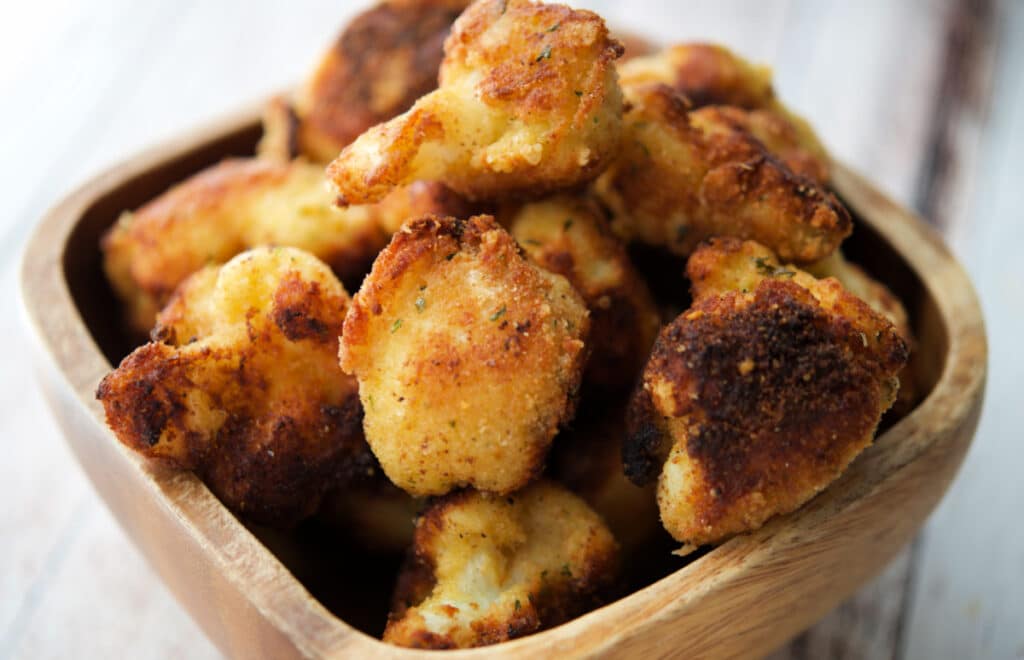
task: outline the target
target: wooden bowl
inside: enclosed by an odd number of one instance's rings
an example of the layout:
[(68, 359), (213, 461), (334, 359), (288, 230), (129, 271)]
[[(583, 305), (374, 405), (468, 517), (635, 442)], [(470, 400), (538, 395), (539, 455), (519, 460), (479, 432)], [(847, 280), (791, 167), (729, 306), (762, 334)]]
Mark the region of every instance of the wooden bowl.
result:
[[(757, 532), (737, 537), (626, 597), (554, 629), (494, 647), (448, 652), (452, 657), (637, 655), (644, 654), (726, 657), (768, 652), (822, 616), (875, 574), (913, 537), (956, 473), (975, 430), (982, 401), (986, 370), (986, 340), (980, 308), (969, 280), (933, 230), (849, 170), (837, 164), (834, 185), (859, 222), (846, 248), (853, 258), (892, 286), (909, 306), (919, 340), (918, 377), (927, 395), (914, 411), (884, 432), (836, 483), (795, 513), (775, 519)], [(175, 182), (229, 155), (251, 155), (260, 132), (257, 110), (252, 110), (137, 156), (91, 180), (55, 207), (38, 226), (24, 254), (22, 293), (41, 350), (42, 380), (51, 406), (77, 458), (122, 525), (194, 618), (227, 655), (249, 657), (370, 655), (400, 658), (426, 657), (426, 652), (388, 646), (356, 628), (364, 602), (386, 600), (391, 583), (361, 579), (370, 570), (341, 554), (323, 551), (314, 569), (294, 559), (292, 542), (244, 526), (192, 474), (151, 466), (123, 447), (108, 428), (94, 393), (98, 382), (132, 346), (120, 327), (117, 304), (102, 274), (98, 238), (122, 210), (137, 207)], [(267, 549), (269, 543), (291, 568)]]

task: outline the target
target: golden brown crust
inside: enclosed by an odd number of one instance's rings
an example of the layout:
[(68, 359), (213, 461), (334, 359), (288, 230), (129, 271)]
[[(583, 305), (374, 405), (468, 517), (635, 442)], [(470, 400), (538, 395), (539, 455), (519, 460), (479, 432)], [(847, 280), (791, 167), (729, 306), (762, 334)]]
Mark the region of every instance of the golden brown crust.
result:
[(406, 0), (383, 2), (354, 17), (324, 56), (296, 100), (297, 142), (302, 154), (318, 162), (327, 163), (364, 131), (409, 109), (417, 99), (435, 89), (443, 53), (443, 44), (455, 20), (469, 2), (465, 0)]
[(696, 546), (758, 527), (772, 515), (792, 511), (833, 481), (870, 441), (882, 413), (893, 403), (898, 385), (895, 375), (907, 360), (906, 345), (890, 322), (831, 279), (817, 280), (792, 266), (780, 264), (768, 250), (751, 242), (716, 239), (693, 254), (687, 269), (694, 286), (694, 305), (661, 332), (634, 399), (629, 443), (652, 448), (631, 471), (638, 476), (649, 476), (648, 466), (670, 449), (659, 479), (659, 504), (664, 525), (676, 539)]
[(536, 4), (528, 0), (480, 0), (462, 13), (446, 42), (438, 89), (421, 98), (407, 113), (367, 131), (341, 153), (327, 170), (343, 204), (377, 201), (393, 187), (419, 180), (438, 180), (472, 200), (489, 200), (520, 195), (534, 196), (571, 187), (591, 180), (604, 168), (619, 140), (622, 101), (613, 64), (622, 47), (610, 37), (602, 19), (593, 13), (557, 5)]
[(109, 425), (124, 444), (150, 458), (172, 466), (194, 470), (229, 508), (256, 521), (287, 526), (313, 513), (325, 491), (364, 471), (373, 462), (362, 435), (362, 414), (355, 380), (341, 372), (334, 359), (349, 297), (326, 266), (307, 254), (294, 249), (261, 249), (242, 254), (221, 268), (210, 266), (187, 280), (161, 315), (152, 341), (136, 350), (100, 383), (96, 396), (104, 405)]
[(501, 220), (532, 261), (543, 268), (566, 277), (587, 303), (591, 316), (591, 329), (589, 339), (590, 355), (583, 382), (611, 392), (632, 388), (660, 327), (659, 315), (647, 286), (633, 266), (622, 243), (611, 231), (599, 207), (591, 199), (575, 196), (557, 196), (540, 201), (502, 209)]
[(452, 494), (436, 502), (424, 512), (417, 524), (412, 552), (398, 579), (393, 606), (383, 640), (401, 646), (438, 649), (483, 646), (509, 640), (557, 625), (599, 604), (604, 591), (616, 577), (619, 553), (613, 538), (600, 519), (583, 501), (553, 483), (540, 481), (509, 497), (496, 497), (469, 491)]
[(628, 88), (631, 107), (625, 118), (625, 132), (619, 157), (597, 183), (596, 191), (617, 215), (615, 229), (626, 237), (665, 247), (679, 255), (687, 255), (704, 239), (718, 235), (759, 240), (787, 260), (814, 261), (830, 254), (853, 229), (849, 213), (832, 194), (809, 179), (796, 174), (734, 118), (743, 111), (709, 106), (690, 112), (684, 99), (665, 85)]
[(672, 46), (652, 55), (637, 58), (619, 67), (623, 87), (634, 87), (659, 83), (667, 85), (685, 97), (693, 108), (713, 105), (734, 107), (752, 112), (751, 116), (759, 117), (762, 131), (752, 127), (753, 134), (792, 167), (794, 163), (775, 150), (764, 131), (785, 133), (789, 142), (800, 148), (792, 154), (803, 161), (806, 172), (796, 166), (794, 170), (816, 179), (820, 183), (827, 181), (829, 174), (829, 157), (808, 122), (790, 110), (777, 99), (773, 89), (770, 69), (750, 62), (721, 46), (703, 43), (690, 43)]
[(246, 248), (262, 245), (293, 246), (310, 252), (330, 265), (340, 277), (350, 282), (362, 276), (386, 240), (375, 207), (335, 208), (320, 167), (300, 161), (286, 163), (263, 159), (228, 159), (193, 176), (122, 218), (103, 238), (104, 265), (110, 282), (127, 306), (128, 323), (137, 331), (146, 332), (151, 328), (157, 311), (166, 303), (171, 293), (184, 279), (207, 264), (223, 263)]
[(558, 426), (571, 418), (585, 357), (584, 344), (589, 327), (588, 311), (577, 293), (563, 277), (539, 269), (524, 258), (514, 240), (487, 215), (465, 221), (431, 216), (406, 224), (379, 256), (357, 295), (345, 323), (340, 358), (343, 369), (359, 378), (368, 441), (389, 478), (412, 495), (439, 495), (464, 485), (501, 493), (513, 492), (537, 475)]

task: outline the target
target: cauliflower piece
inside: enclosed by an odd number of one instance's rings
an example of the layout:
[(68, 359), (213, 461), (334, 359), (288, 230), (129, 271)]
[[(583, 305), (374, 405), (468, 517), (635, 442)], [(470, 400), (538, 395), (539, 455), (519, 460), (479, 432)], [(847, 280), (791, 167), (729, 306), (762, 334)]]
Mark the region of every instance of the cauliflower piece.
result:
[(687, 256), (703, 240), (715, 235), (757, 240), (787, 259), (806, 263), (830, 255), (853, 228), (849, 213), (832, 194), (812, 181), (795, 173), (744, 127), (750, 122), (736, 120), (744, 111), (712, 106), (689, 112), (684, 98), (663, 84), (626, 89), (631, 108), (625, 119), (625, 132), (619, 157), (598, 181), (594, 189), (617, 216), (613, 228), (626, 238), (664, 247), (681, 256)]
[(587, 502), (605, 521), (623, 551), (623, 556), (632, 557), (641, 553), (648, 547), (655, 536), (662, 534), (657, 505), (655, 483), (637, 486), (624, 475), (621, 444), (626, 436), (626, 413), (624, 405), (618, 404), (607, 406), (603, 404), (580, 411), (571, 426), (556, 437), (549, 461), (549, 474)]
[(482, 646), (520, 637), (560, 624), (600, 604), (602, 593), (615, 578), (618, 565), (616, 543), (602, 521), (582, 500), (552, 482), (540, 481), (513, 495), (502, 497), (467, 491), (452, 494), (434, 503), (417, 522), (413, 548), (397, 582), (393, 608), (383, 636), (384, 641), (401, 646), (438, 649)]
[(165, 192), (136, 211), (125, 213), (102, 241), (105, 271), (118, 294), (126, 304), (129, 325), (141, 334), (149, 331), (159, 310), (180, 282), (207, 264), (222, 263), (246, 249), (262, 245), (277, 245), (301, 248), (326, 262), (344, 282), (357, 284), (387, 241), (388, 234), (409, 218), (428, 213), (461, 212), (467, 204), (438, 183), (419, 183), (397, 190), (376, 205), (336, 208), (320, 167), (299, 160), (286, 163), (252, 159), (230, 159), (203, 171)]
[(309, 251), (332, 266), (344, 280), (361, 276), (386, 241), (371, 207), (336, 208), (319, 167), (300, 161), (285, 164), (253, 159), (229, 159), (198, 173), (133, 212), (125, 212), (102, 240), (105, 270), (118, 295), (127, 303), (129, 324), (141, 333), (150, 330), (157, 312), (184, 279), (209, 263), (222, 263), (246, 249), (259, 245), (285, 245)]
[(630, 405), (629, 432), (624, 450), (627, 474), (637, 483), (647, 482), (659, 473), (658, 500), (663, 524), (673, 537), (691, 547), (714, 542), (761, 526), (769, 517), (794, 510), (830, 484), (871, 441), (880, 417), (893, 403), (899, 384), (896, 374), (907, 360), (907, 345), (890, 322), (831, 278), (819, 280), (791, 265), (783, 265), (763, 245), (722, 238), (702, 246), (691, 257), (686, 268), (693, 287), (694, 304), (661, 332)]
[(918, 401), (920, 390), (914, 368), (916, 340), (911, 327), (908, 313), (899, 298), (883, 284), (869, 276), (862, 268), (846, 259), (841, 250), (837, 250), (832, 255), (807, 267), (808, 272), (819, 278), (834, 277), (842, 284), (845, 289), (862, 299), (876, 311), (889, 319), (907, 344), (910, 351), (910, 360), (899, 373), (900, 386), (896, 401), (889, 414), (898, 419), (911, 411)]
[(687, 99), (693, 108), (711, 105), (730, 106), (749, 111), (756, 120), (750, 131), (792, 167), (792, 163), (770, 145), (772, 134), (784, 134), (788, 143), (799, 147), (798, 153), (804, 165), (804, 169), (792, 168), (825, 184), (829, 175), (829, 156), (807, 121), (787, 108), (775, 96), (770, 68), (753, 64), (721, 46), (702, 43), (689, 43), (672, 46), (652, 55), (634, 58), (620, 64), (619, 71), (623, 87), (635, 87), (654, 84), (668, 85)]
[(314, 72), (296, 96), (294, 129), (296, 152), (316, 162), (327, 163), (358, 136), (376, 124), (390, 119), (409, 109), (417, 99), (435, 89), (443, 53), (443, 44), (455, 20), (468, 4), (468, 0), (386, 0), (356, 16), (345, 28), (322, 58)]
[(462, 485), (507, 494), (525, 485), (540, 472), (546, 452), (560, 424), (570, 420), (585, 358), (584, 344), (590, 324), (586, 307), (568, 280), (532, 265), (521, 255), (514, 240), (490, 216), (477, 216), (467, 221), (430, 216), (407, 224), (381, 253), (356, 296), (345, 324), (340, 355), (342, 369), (357, 377), (365, 412), (364, 426), (369, 444), (389, 479), (414, 496), (441, 495)]
[(107, 423), (124, 445), (163, 464), (193, 470), (229, 508), (255, 521), (286, 527), (313, 513), (325, 492), (372, 467), (373, 460), (364, 441), (356, 381), (338, 368), (336, 354), (349, 297), (327, 266), (305, 252), (287, 248), (259, 248), (239, 255), (222, 267), (208, 266), (185, 281), (160, 315), (151, 342), (135, 350), (101, 381), (96, 395), (105, 408)]
[(502, 222), (534, 263), (550, 271), (565, 276), (581, 295), (590, 310), (591, 328), (589, 338), (590, 356), (583, 381), (610, 392), (631, 388), (648, 355), (660, 326), (659, 314), (647, 286), (635, 269), (619, 239), (611, 232), (600, 210), (593, 201), (582, 197), (558, 196), (506, 209), (501, 215)]
[(524, 0), (478, 0), (460, 16), (446, 42), (438, 89), (419, 99), (409, 111), (366, 132), (349, 145), (328, 168), (328, 175), (336, 187), (342, 204), (375, 202), (396, 186), (419, 180), (438, 180), (472, 200), (491, 200), (520, 194), (539, 195), (593, 180), (606, 165), (618, 144), (621, 129), (622, 99), (613, 62), (623, 49), (609, 34), (602, 19), (591, 12)]

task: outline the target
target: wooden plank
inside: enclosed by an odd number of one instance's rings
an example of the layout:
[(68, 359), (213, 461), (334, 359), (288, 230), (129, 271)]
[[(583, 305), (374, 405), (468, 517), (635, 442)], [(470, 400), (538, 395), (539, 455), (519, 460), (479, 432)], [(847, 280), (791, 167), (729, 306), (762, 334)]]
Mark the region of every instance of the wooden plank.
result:
[(954, 184), (961, 190), (972, 191), (965, 201), (952, 207), (957, 214), (949, 217), (957, 251), (962, 255), (982, 297), (992, 355), (986, 403), (977, 439), (956, 483), (927, 527), (909, 617), (903, 657), (916, 660), (940, 657), (963, 658), (1023, 658), (1024, 652), (1024, 531), (1018, 523), (1024, 491), (1020, 470), (1024, 462), (1024, 446), (1020, 441), (1024, 418), (1020, 395), (1024, 361), (1019, 345), (1024, 332), (1024, 279), (1021, 274), (1019, 252), (1024, 240), (1019, 198), (1021, 185), (1020, 160), (1024, 144), (1024, 3), (1006, 2), (997, 6), (998, 43), (995, 94), (990, 103), (962, 106), (968, 133), (978, 128), (983, 136), (976, 169), (957, 164), (958, 178), (969, 176), (970, 181)]

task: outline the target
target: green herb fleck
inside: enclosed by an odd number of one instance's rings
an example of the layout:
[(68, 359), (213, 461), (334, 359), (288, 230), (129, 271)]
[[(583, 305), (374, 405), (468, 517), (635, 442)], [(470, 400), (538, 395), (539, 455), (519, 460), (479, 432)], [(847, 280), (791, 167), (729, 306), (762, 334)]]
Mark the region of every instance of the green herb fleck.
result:
[(521, 604), (519, 599), (515, 599), (514, 605), (514, 609), (518, 612), (521, 608)]
[(583, 93), (581, 90), (574, 90), (574, 94), (578, 97), (582, 97)]
[(572, 573), (570, 569), (568, 564), (566, 563), (567, 564), (563, 564), (561, 570), (561, 574), (566, 577), (572, 577)]
[(563, 226), (563, 231), (567, 231), (573, 226), (574, 222), (572, 218), (569, 218), (564, 221)]
[(421, 296), (415, 300), (415, 306), (418, 311), (421, 312), (424, 310), (426, 303), (425, 299)]
[(535, 61), (539, 62), (544, 59), (550, 59), (551, 55), (551, 50), (552, 50), (550, 45), (546, 45), (539, 55), (536, 57)]
[(548, 569), (547, 571), (546, 569), (541, 572), (541, 577), (542, 581), (547, 579)]
[(455, 427), (456, 429), (456, 420), (450, 420), (449, 422), (449, 426), (454, 429)]
[(593, 123), (596, 125), (600, 124), (599, 123), (599, 119), (596, 115), (593, 119)]
[(395, 320), (391, 327), (391, 333), (395, 333), (397, 330), (401, 328), (403, 324), (403, 320), (402, 319), (399, 319)]
[(753, 260), (757, 269), (761, 274), (772, 277), (782, 277), (791, 278), (796, 274), (795, 271), (789, 270), (782, 267), (778, 267), (774, 266), (762, 257), (755, 257)]
[(538, 246), (542, 244), (538, 241), (534, 239), (525, 239), (523, 243), (530, 245)]
[(547, 32), (553, 32), (557, 30), (560, 26), (561, 24), (562, 23), (558, 22), (553, 25), (547, 29)]
[(490, 316), (490, 321), (495, 321), (503, 316), (506, 312), (506, 306), (503, 306)]
[(448, 261), (450, 261), (456, 256), (457, 252), (453, 252), (448, 255), (444, 258)]

